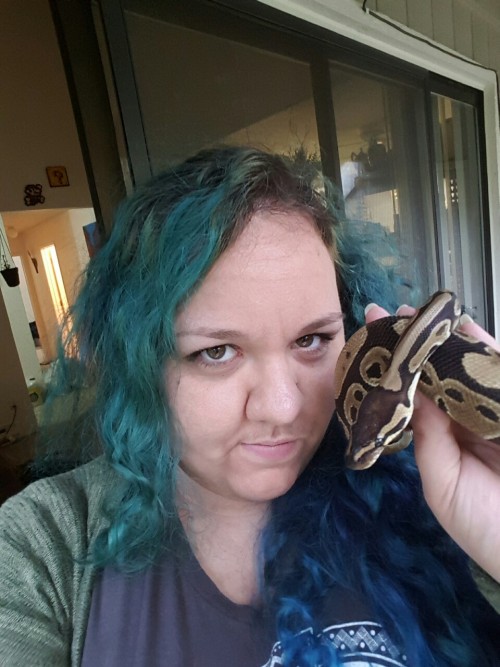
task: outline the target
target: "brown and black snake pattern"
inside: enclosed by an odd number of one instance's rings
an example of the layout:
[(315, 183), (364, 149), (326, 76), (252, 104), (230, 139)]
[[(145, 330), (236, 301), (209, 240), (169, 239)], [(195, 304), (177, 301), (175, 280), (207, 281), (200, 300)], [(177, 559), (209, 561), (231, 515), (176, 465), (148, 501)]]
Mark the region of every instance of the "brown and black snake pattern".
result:
[(392, 316), (378, 320), (362, 328), (351, 337), (341, 352), (335, 373), (336, 411), (347, 437), (346, 466), (355, 469), (364, 469), (372, 466), (381, 454), (398, 451), (408, 445), (412, 434), (407, 428), (413, 412), (413, 399), (417, 389), (430, 398), (455, 421), (490, 441), (500, 444), (500, 354), (487, 345), (454, 329), (458, 326), (461, 310), (454, 293), (444, 291), (435, 293), (413, 318)]

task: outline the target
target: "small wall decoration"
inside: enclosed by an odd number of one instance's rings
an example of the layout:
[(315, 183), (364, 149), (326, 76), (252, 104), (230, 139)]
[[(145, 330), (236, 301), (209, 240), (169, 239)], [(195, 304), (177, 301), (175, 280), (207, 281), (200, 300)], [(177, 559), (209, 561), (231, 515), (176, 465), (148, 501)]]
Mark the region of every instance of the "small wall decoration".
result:
[(46, 167), (46, 171), (50, 187), (62, 187), (69, 186), (69, 182), (66, 168), (63, 166), (49, 166), (51, 167)]
[(25, 186), (24, 193), (25, 193), (24, 202), (26, 206), (33, 206), (37, 204), (42, 204), (45, 202), (45, 198), (42, 194), (42, 184), (29, 184)]
[(0, 272), (8, 286), (13, 287), (20, 285), (19, 270), (15, 264), (10, 249), (9, 245), (0, 225)]

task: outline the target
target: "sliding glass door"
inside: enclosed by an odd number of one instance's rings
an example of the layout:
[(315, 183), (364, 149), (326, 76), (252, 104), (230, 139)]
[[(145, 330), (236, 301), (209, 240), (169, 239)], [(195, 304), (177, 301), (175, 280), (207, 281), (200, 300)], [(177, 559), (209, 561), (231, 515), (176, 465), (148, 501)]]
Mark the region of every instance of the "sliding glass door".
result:
[(390, 252), (391, 246), (397, 250), (404, 264), (405, 278), (412, 285), (415, 300), (437, 289), (436, 253), (429, 178), (429, 153), (427, 149), (424, 94), (418, 87), (389, 80), (386, 78), (331, 64), (331, 83), (340, 163), (341, 181), (347, 217), (355, 223), (364, 225), (370, 237), (386, 237), (386, 263), (391, 261)]
[(478, 143), (477, 109), (473, 106), (440, 94), (432, 94), (433, 127), (436, 173), (436, 186), (439, 216), (438, 232), (440, 253), (440, 262), (443, 283), (452, 286), (457, 293), (467, 313), (482, 324), (486, 322), (485, 246), (483, 234), (480, 165)]
[(225, 143), (251, 144), (308, 162), (336, 181), (348, 219), (359, 227), (382, 261), (392, 263), (391, 246), (401, 255), (408, 297), (418, 303), (440, 286), (456, 290), (467, 311), (482, 324), (490, 324), (488, 266), (486, 235), (485, 179), (480, 157), (479, 95), (473, 91), (466, 100), (454, 92), (454, 82), (446, 82), (446, 95), (435, 82), (441, 81), (434, 75), (301, 21), (247, 0), (244, 12), (223, 0), (167, 0), (99, 0), (106, 39), (103, 46), (111, 63), (113, 84), (120, 113), (130, 169), (135, 183), (204, 147)]

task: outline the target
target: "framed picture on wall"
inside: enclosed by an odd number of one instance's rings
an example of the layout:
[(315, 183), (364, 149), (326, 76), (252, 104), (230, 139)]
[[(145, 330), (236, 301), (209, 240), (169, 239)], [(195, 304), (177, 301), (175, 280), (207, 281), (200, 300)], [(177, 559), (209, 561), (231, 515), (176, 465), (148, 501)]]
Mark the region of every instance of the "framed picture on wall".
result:
[(51, 167), (46, 167), (46, 171), (50, 187), (62, 187), (69, 186), (69, 182), (66, 168), (62, 166), (49, 166)]

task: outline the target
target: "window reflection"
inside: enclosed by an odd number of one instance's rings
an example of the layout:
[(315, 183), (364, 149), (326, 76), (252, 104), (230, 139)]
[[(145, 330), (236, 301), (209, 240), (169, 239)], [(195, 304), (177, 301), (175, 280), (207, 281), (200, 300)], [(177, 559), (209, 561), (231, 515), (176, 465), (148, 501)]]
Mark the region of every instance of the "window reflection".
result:
[[(475, 318), (485, 323), (482, 226), (475, 108), (428, 92), (421, 72), (411, 71), (407, 80), (401, 72), (367, 58), (367, 65), (348, 65), (350, 53), (342, 50), (343, 65), (334, 60), (337, 46), (328, 51), (316, 48), (312, 40), (306, 43), (273, 26), (255, 23), (211, 3), (185, 3), (179, 0), (160, 3), (149, 0), (123, 0), (128, 44), (116, 53), (129, 53), (131, 58), (122, 72), (118, 55), (113, 58), (115, 78), (124, 82), (119, 101), (125, 112), (132, 99), (134, 113), (124, 114), (125, 135), (131, 147), (137, 138), (141, 150), (129, 152), (133, 173), (149, 176), (203, 148), (224, 143), (247, 144), (287, 155), (320, 169), (322, 160), (327, 174), (338, 176), (348, 219), (360, 229), (372, 251), (386, 264), (395, 263), (393, 247), (403, 259), (403, 271), (412, 290), (402, 290), (401, 297), (419, 302), (439, 286), (454, 289)], [(473, 281), (470, 266), (475, 265), (481, 273), (481, 281)], [(112, 39), (123, 45), (112, 30)], [(433, 118), (429, 113), (432, 98)]]
[(467, 313), (481, 324), (486, 326), (486, 315), (481, 207), (476, 111), (473, 106), (435, 93), (432, 97), (437, 179), (440, 222), (439, 227), (442, 269), (446, 283), (456, 291)]
[[(345, 198), (347, 218), (366, 224), (367, 234), (377, 234), (395, 245), (404, 258), (406, 277), (415, 288), (425, 295), (436, 288), (436, 267), (427, 165), (429, 157), (425, 149), (426, 141), (422, 93), (416, 89), (362, 74), (347, 68), (331, 66), (332, 88), (343, 194)], [(385, 261), (391, 261), (388, 254)]]
[(301, 148), (309, 155), (320, 155), (309, 69), (309, 64), (225, 38), (172, 23), (159, 17), (137, 12), (125, 11), (136, 82), (138, 89), (148, 152), (153, 172), (185, 158), (204, 147), (222, 143), (232, 143), (252, 145), (289, 155)]

